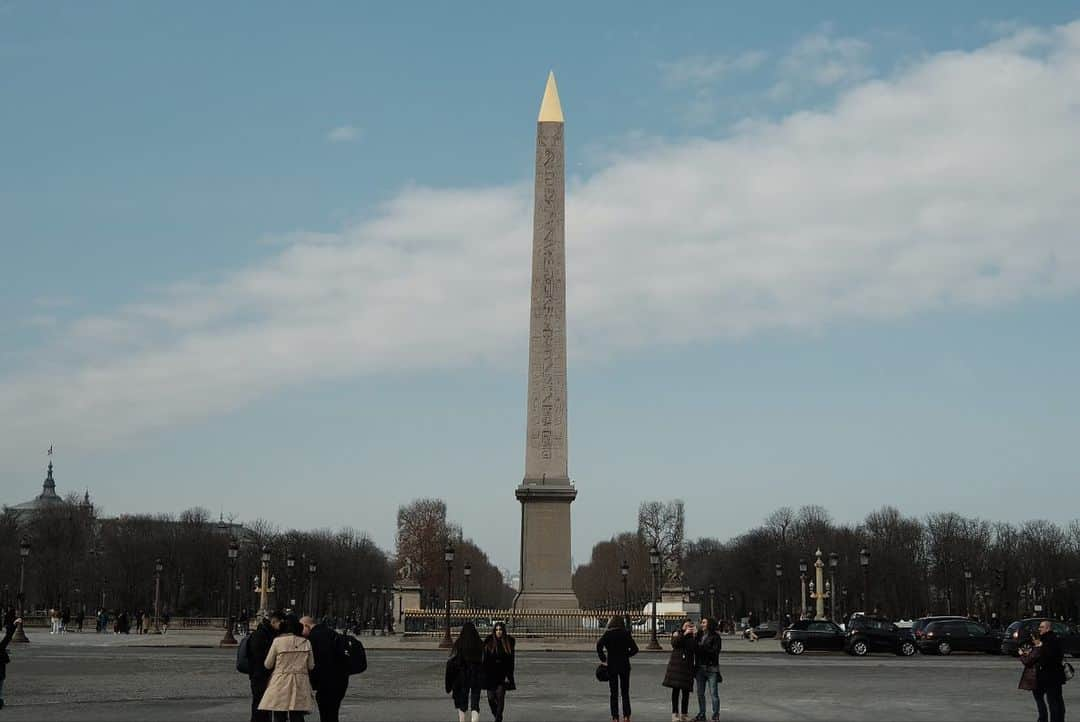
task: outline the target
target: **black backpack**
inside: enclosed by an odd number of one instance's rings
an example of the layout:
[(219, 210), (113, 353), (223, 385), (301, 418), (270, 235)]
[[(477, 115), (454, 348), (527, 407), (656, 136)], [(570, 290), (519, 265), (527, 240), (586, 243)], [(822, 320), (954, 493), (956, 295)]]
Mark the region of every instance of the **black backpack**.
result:
[(236, 670), (242, 674), (250, 674), (250, 643), (251, 636), (250, 634), (243, 637), (237, 647)]
[(349, 675), (361, 674), (367, 670), (366, 652), (360, 640), (348, 634), (338, 635), (338, 650), (341, 663)]

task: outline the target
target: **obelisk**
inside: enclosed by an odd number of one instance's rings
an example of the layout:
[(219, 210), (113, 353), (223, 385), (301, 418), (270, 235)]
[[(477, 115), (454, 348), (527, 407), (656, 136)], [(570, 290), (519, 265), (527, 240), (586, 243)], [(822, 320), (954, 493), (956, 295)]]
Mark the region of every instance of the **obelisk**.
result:
[(564, 121), (553, 72), (549, 76), (540, 109), (537, 126), (526, 440), (525, 475), (515, 494), (522, 506), (520, 593), (515, 604), (523, 609), (575, 609), (580, 607), (571, 583), (571, 525), (570, 507), (577, 493), (568, 476), (566, 378)]

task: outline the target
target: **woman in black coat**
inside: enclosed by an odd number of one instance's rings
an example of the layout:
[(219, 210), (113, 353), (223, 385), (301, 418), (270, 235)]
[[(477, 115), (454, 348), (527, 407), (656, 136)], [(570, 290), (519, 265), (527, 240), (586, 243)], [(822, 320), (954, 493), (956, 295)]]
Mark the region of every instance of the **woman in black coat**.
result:
[(681, 629), (673, 633), (671, 641), (672, 650), (662, 685), (672, 689), (672, 722), (686, 721), (688, 717), (689, 696), (693, 686), (695, 668), (694, 663), (695, 633), (693, 622), (686, 620)]
[(482, 667), (483, 687), (487, 692), (488, 700), (495, 722), (502, 722), (505, 705), (505, 692), (516, 688), (514, 677), (514, 652), (515, 640), (507, 634), (505, 624), (498, 621), (494, 626), (492, 634), (487, 637), (484, 644)]
[(638, 648), (630, 633), (625, 627), (622, 617), (614, 616), (610, 619), (607, 629), (597, 643), (596, 648), (601, 664), (607, 667), (610, 697), (610, 709), (612, 722), (619, 722), (619, 698), (621, 692), (623, 722), (630, 722), (631, 708), (629, 692), (630, 658), (638, 653)]
[(482, 681), (483, 645), (473, 622), (465, 622), (457, 639), (454, 643), (446, 668), (445, 684), (446, 692), (452, 694), (455, 706), (458, 711), (459, 722), (466, 722), (466, 715), (470, 714), (472, 722), (479, 722), (479, 703)]

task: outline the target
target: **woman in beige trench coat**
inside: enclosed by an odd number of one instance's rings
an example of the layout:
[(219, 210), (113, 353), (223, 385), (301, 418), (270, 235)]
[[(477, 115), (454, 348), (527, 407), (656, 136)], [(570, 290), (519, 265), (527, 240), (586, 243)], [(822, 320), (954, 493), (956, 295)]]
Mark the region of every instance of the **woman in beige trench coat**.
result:
[(258, 708), (263, 711), (271, 711), (275, 722), (303, 720), (305, 715), (313, 710), (313, 693), (308, 674), (314, 667), (314, 658), (310, 642), (302, 636), (302, 630), (298, 618), (291, 613), (282, 624), (282, 633), (274, 639), (264, 663), (266, 668), (273, 673)]

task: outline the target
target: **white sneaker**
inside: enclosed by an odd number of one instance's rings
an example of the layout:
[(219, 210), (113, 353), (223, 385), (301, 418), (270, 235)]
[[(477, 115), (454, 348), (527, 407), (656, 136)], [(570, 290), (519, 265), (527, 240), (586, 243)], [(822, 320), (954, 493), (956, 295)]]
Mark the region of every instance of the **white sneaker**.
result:
[(472, 711), (471, 712), (471, 722), (479, 722), (480, 715), (478, 710), (474, 710)]
[(458, 718), (459, 722), (466, 722), (466, 714), (464, 711), (458, 710)]

